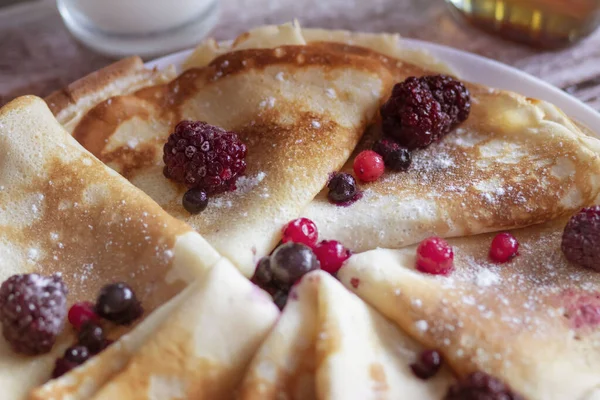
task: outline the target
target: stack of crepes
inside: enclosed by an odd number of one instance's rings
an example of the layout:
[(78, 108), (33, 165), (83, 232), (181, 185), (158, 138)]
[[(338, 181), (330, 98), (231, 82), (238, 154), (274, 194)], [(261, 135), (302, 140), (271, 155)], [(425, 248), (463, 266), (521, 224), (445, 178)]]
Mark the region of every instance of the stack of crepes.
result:
[[(442, 399), (455, 381), (479, 370), (498, 378), (527, 400), (588, 400), (600, 398), (600, 291), (598, 273), (568, 263), (559, 247), (567, 217), (600, 199), (600, 141), (587, 135), (552, 104), (467, 82), (473, 103), (470, 118), (442, 141), (413, 154), (413, 166), (405, 173), (386, 173), (379, 181), (364, 185), (363, 198), (344, 208), (329, 203), (324, 188), (332, 171), (351, 171), (353, 154), (371, 145), (379, 127), (378, 110), (396, 83), (410, 77), (453, 71), (424, 53), (407, 50), (396, 35), (354, 33), (300, 28), (297, 24), (257, 28), (226, 45), (208, 41), (195, 49), (178, 77), (174, 69), (147, 71), (139, 58), (127, 59), (89, 76), (42, 100), (31, 96), (17, 99), (0, 110), (0, 279), (19, 273), (61, 273), (69, 289), (69, 304), (91, 298), (106, 282), (130, 281), (146, 310), (143, 320), (133, 327), (114, 329), (109, 333), (118, 340), (98, 355), (58, 379), (48, 380), (55, 360), (73, 341), (74, 332), (67, 327), (50, 354), (30, 358), (15, 354), (4, 340), (0, 340), (0, 385), (3, 399), (75, 400), (92, 399)], [(236, 190), (214, 196), (203, 213), (190, 216), (180, 203), (185, 189), (163, 177), (162, 148), (175, 125), (183, 119), (200, 120), (238, 133), (248, 148), (247, 169)], [(335, 278), (323, 271), (310, 272), (294, 287), (282, 312), (249, 280), (259, 259), (275, 249), (285, 223), (302, 215), (315, 221), (324, 239), (337, 239), (354, 252)], [(434, 276), (415, 271), (415, 244), (433, 234), (450, 239), (455, 251), (455, 271), (448, 276)], [(510, 230), (521, 242), (520, 255), (508, 264), (491, 264), (487, 256), (493, 232)], [(430, 380), (417, 379), (410, 366), (424, 349), (437, 349), (444, 357), (444, 367)]]

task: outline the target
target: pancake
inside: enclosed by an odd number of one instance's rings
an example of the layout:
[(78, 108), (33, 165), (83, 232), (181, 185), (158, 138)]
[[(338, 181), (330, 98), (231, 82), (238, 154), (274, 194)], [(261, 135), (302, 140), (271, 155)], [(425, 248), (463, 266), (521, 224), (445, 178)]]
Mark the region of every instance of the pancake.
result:
[[(317, 45), (313, 46), (288, 46), (264, 50), (244, 50), (223, 55), (206, 68), (189, 70), (167, 85), (143, 89), (131, 95), (111, 98), (91, 109), (73, 131), (73, 136), (97, 157), (148, 194), (172, 215), (185, 221), (203, 235), (220, 252), (231, 260), (247, 276), (252, 275), (257, 260), (269, 253), (279, 240), (281, 227), (299, 214), (326, 183), (330, 173), (340, 168), (348, 158), (392, 83), (391, 76), (374, 53), (360, 51), (350, 52), (340, 45)], [(239, 180), (237, 190), (213, 197), (205, 211), (195, 217), (184, 210), (181, 200), (186, 188), (163, 177), (163, 145), (176, 124), (183, 119), (201, 120), (236, 132), (248, 148), (246, 176)]]
[(403, 43), (399, 34), (387, 33), (377, 33), (355, 32), (343, 30), (332, 30), (313, 28), (302, 28), (297, 20), (292, 22), (279, 25), (267, 25), (256, 28), (242, 34), (232, 41), (228, 42), (218, 42), (211, 38), (207, 39), (195, 48), (193, 52), (186, 60), (183, 65), (183, 69), (201, 68), (210, 64), (213, 60), (222, 55), (234, 51), (248, 49), (265, 49), (291, 45), (303, 45), (326, 42), (340, 43), (355, 46), (365, 47), (390, 57), (406, 61), (432, 71), (449, 74), (455, 73), (450, 66), (443, 63), (424, 50), (410, 49)]
[(560, 220), (512, 232), (520, 242), (519, 255), (507, 264), (492, 264), (487, 257), (493, 234), (450, 240), (455, 252), (455, 271), (448, 276), (433, 276), (415, 271), (415, 247), (400, 250), (378, 249), (353, 256), (338, 274), (343, 284), (357, 294), (425, 346), (438, 348), (454, 371), (461, 377), (475, 371), (484, 371), (503, 380), (528, 400), (588, 400), (600, 396), (600, 334), (598, 328), (600, 321), (600, 274), (568, 263), (560, 248), (562, 234), (566, 221)]
[(185, 301), (189, 298), (196, 288), (196, 284), (191, 284), (181, 292), (150, 314), (132, 330), (121, 337), (102, 352), (91, 358), (83, 364), (57, 379), (53, 379), (34, 389), (29, 395), (29, 399), (34, 400), (86, 400), (90, 398), (110, 380), (119, 374), (126, 366), (132, 357), (140, 348), (162, 325), (175, 310)]
[[(397, 248), (416, 243), (429, 236), (456, 237), (528, 226), (540, 223), (569, 214), (592, 202), (600, 193), (600, 141), (586, 135), (554, 106), (546, 102), (526, 98), (520, 95), (467, 83), (473, 102), (469, 118), (441, 141), (421, 150), (413, 151), (413, 164), (407, 172), (387, 172), (376, 182), (359, 185), (364, 194), (361, 199), (344, 208), (329, 203), (325, 188), (301, 214), (317, 223), (322, 238), (339, 240), (355, 252), (362, 252), (380, 247)], [(354, 153), (370, 147), (375, 139), (380, 137), (379, 125), (375, 125)], [(342, 170), (352, 174), (353, 156)], [(406, 78), (403, 74), (398, 80)]]
[[(102, 286), (117, 281), (129, 282), (148, 313), (174, 296), (201, 272), (215, 264), (221, 257), (202, 237), (185, 224), (164, 212), (156, 203), (86, 151), (61, 127), (43, 101), (34, 97), (21, 97), (0, 108), (0, 226), (0, 282), (15, 274), (38, 273), (45, 275), (60, 273), (69, 290), (68, 304), (86, 300), (94, 301)], [(49, 379), (54, 361), (73, 340), (73, 330), (67, 326), (50, 354), (34, 357), (16, 355), (4, 338), (0, 338), (0, 383), (4, 398), (20, 399), (33, 387)], [(110, 338), (117, 338), (127, 330), (122, 328), (108, 333)]]
[(254, 358), (239, 392), (239, 399), (289, 399), (293, 400), (312, 399), (398, 399), (425, 400), (441, 398), (453, 380), (452, 376), (447, 369), (443, 369), (432, 379), (425, 381), (415, 377), (409, 366), (424, 349), (355, 296), (350, 293), (336, 280), (325, 272), (313, 272), (303, 278), (300, 284), (296, 286), (276, 326)]
[(238, 386), (254, 352), (267, 335), (280, 313), (267, 294), (258, 289), (240, 274), (230, 262), (223, 260), (189, 288), (190, 293), (187, 297), (146, 343), (142, 345), (120, 374), (89, 398), (96, 400), (128, 399), (132, 400), (175, 399), (224, 399), (232, 397), (233, 389)]
[(45, 100), (59, 122), (70, 132), (76, 126), (83, 115), (95, 105), (114, 96), (128, 94), (145, 87), (166, 83), (176, 76), (175, 67), (169, 66), (163, 70), (147, 69), (140, 57), (134, 56), (119, 61), (74, 82), (62, 89), (54, 92), (47, 96)]

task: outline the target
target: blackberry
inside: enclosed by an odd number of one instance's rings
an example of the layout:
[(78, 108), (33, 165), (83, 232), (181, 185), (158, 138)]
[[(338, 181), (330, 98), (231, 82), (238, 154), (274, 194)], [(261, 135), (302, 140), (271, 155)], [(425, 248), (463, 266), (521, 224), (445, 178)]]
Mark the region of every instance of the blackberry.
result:
[(523, 400), (523, 398), (511, 391), (509, 387), (495, 378), (483, 372), (474, 372), (465, 379), (455, 384), (449, 388), (444, 400)]
[(468, 90), (463, 83), (447, 75), (435, 75), (433, 76), (427, 76), (423, 78), (436, 101), (440, 103), (442, 107), (442, 111), (449, 115), (452, 120), (452, 126), (465, 121), (469, 116), (471, 107), (470, 94)]
[(309, 246), (297, 243), (289, 242), (278, 247), (272, 254), (270, 262), (272, 272), (275, 283), (283, 289), (289, 288), (304, 275), (309, 272), (320, 268), (319, 261)]
[(401, 145), (410, 149), (423, 148), (439, 140), (450, 131), (450, 129), (467, 118), (470, 111), (470, 94), (463, 84), (450, 77), (442, 75), (420, 77), (410, 77), (403, 82), (395, 85), (390, 98), (383, 104), (380, 110), (382, 118), (382, 129), (385, 134), (394, 138)]
[(341, 203), (346, 202), (352, 200), (356, 196), (357, 192), (356, 182), (353, 176), (349, 174), (345, 173), (337, 173), (332, 177), (327, 186), (329, 190), (328, 197), (332, 202), (337, 203)]
[(247, 146), (240, 141), (236, 134), (201, 121), (181, 121), (170, 136), (163, 150), (163, 159), (165, 163), (164, 173), (166, 177), (180, 183), (184, 184), (189, 188), (196, 188), (203, 189), (209, 195), (234, 189), (237, 178), (243, 174), (246, 168), (246, 160)]
[(563, 233), (561, 248), (565, 256), (569, 261), (586, 268), (600, 272), (600, 206), (593, 206), (595, 207), (585, 208), (573, 216), (567, 224)]
[(374, 143), (372, 149), (382, 156), (386, 167), (394, 171), (406, 171), (410, 166), (412, 161), (410, 151), (406, 148), (401, 146), (391, 139), (383, 138)]
[(101, 290), (96, 303), (96, 312), (100, 317), (121, 325), (126, 325), (131, 323), (142, 315), (143, 311), (142, 307), (130, 286), (124, 283), (115, 283), (104, 286)]
[(191, 214), (198, 214), (206, 209), (208, 202), (208, 198), (207, 194), (204, 190), (196, 188), (192, 188), (185, 193), (182, 200), (183, 207)]
[(63, 329), (67, 312), (66, 294), (68, 293), (66, 286), (59, 275), (43, 276), (36, 274), (26, 274), (24, 275), (14, 275), (4, 282), (0, 288), (0, 320), (2, 324), (4, 337), (16, 352), (31, 355), (43, 354), (50, 351), (55, 342), (56, 338)]

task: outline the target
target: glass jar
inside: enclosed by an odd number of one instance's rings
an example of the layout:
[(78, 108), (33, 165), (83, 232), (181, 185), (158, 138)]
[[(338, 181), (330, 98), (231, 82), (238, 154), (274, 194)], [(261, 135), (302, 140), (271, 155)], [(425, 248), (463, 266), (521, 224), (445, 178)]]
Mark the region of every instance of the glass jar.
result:
[(196, 45), (216, 25), (218, 14), (218, 0), (57, 0), (58, 9), (67, 27), (75, 37), (89, 47), (101, 53), (118, 57), (130, 55), (155, 56)]
[(453, 11), (475, 26), (498, 34), (506, 38), (543, 48), (558, 48), (571, 44), (593, 32), (600, 23), (600, 0), (446, 0)]

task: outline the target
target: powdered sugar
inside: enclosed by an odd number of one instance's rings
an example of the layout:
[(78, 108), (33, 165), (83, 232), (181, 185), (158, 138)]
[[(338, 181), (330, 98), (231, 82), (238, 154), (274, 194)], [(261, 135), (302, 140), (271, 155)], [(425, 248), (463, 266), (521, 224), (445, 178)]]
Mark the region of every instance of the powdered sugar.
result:
[(498, 284), (501, 279), (499, 275), (495, 273), (489, 268), (480, 268), (476, 273), (475, 278), (475, 282), (477, 286), (482, 287), (486, 287)]
[(236, 184), (236, 189), (235, 194), (244, 194), (249, 192), (255, 187), (261, 183), (266, 176), (266, 173), (262, 171), (251, 177), (247, 176), (242, 176), (237, 179)]

